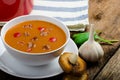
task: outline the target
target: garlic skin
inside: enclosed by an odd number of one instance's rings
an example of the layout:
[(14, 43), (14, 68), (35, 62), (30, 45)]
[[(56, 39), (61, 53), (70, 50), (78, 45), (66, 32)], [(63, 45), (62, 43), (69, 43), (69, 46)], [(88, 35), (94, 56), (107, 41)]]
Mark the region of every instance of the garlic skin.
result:
[(89, 39), (84, 43), (82, 43), (84, 44), (80, 46), (79, 51), (79, 55), (84, 59), (87, 61), (91, 62), (95, 62), (98, 61), (102, 56), (103, 58), (104, 52), (100, 44), (94, 40), (94, 24), (89, 25), (91, 26), (90, 29)]

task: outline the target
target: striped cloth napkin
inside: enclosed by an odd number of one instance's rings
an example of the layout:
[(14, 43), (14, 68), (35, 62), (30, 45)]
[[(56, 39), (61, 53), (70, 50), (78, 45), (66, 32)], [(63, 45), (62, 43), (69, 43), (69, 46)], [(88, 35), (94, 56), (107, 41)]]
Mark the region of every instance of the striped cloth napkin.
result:
[(45, 15), (56, 18), (60, 20), (67, 25), (73, 25), (82, 23), (83, 24), (88, 24), (88, 0), (34, 0), (34, 4), (33, 11), (32, 10), (31, 15)]

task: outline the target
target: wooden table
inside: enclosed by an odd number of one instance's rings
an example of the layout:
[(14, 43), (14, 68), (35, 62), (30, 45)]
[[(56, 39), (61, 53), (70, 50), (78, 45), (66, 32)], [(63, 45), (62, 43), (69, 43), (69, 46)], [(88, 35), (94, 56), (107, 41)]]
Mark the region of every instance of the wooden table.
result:
[[(120, 50), (119, 46), (120, 42), (118, 42), (113, 45), (102, 45), (103, 49), (104, 47), (105, 54), (103, 58), (97, 63), (87, 63), (87, 72), (89, 76), (89, 80), (120, 80)], [(0, 70), (0, 80), (27, 80), (29, 79), (25, 79), (13, 76), (6, 73)], [(65, 73), (61, 73), (63, 74), (60, 74), (56, 76), (48, 78), (42, 79), (36, 79), (39, 80), (63, 80), (63, 78), (65, 75)], [(73, 33), (72, 31), (71, 33)], [(118, 39), (120, 39), (119, 37)], [(120, 35), (119, 36), (120, 38)]]
[[(101, 30), (102, 32), (101, 36), (107, 39), (115, 39), (120, 40), (120, 5), (120, 1), (118, 0), (89, 0), (89, 22), (91, 23), (95, 23), (96, 25), (96, 29)], [(87, 63), (87, 72), (89, 76), (89, 80), (120, 80), (120, 41), (112, 45), (102, 45), (103, 48), (105, 53), (104, 57), (97, 63)], [(25, 79), (12, 76), (2, 71), (0, 71), (0, 80), (27, 80), (29, 79)], [(50, 78), (42, 79), (37, 79), (40, 80), (62, 80), (65, 75), (64, 73), (63, 73), (56, 76)], [(72, 31), (71, 33), (73, 33)]]

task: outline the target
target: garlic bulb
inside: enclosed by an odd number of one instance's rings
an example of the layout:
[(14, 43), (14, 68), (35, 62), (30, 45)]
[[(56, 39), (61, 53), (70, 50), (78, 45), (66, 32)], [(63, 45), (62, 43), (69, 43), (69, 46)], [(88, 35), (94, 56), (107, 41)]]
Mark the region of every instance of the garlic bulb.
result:
[(87, 61), (91, 62), (95, 62), (99, 60), (104, 54), (104, 52), (100, 44), (94, 40), (94, 24), (91, 24), (90, 26), (90, 30), (89, 39), (84, 43), (82, 43), (84, 44), (80, 46), (79, 51), (80, 56)]

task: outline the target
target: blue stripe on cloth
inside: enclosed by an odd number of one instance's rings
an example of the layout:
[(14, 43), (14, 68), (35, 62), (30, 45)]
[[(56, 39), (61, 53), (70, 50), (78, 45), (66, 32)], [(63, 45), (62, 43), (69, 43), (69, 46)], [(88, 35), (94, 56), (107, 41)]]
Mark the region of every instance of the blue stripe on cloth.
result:
[(68, 18), (56, 17), (55, 18), (60, 20), (63, 21), (67, 22), (68, 21), (73, 21), (84, 20), (88, 18), (88, 14), (84, 14), (86, 15), (82, 15), (77, 17)]
[(74, 1), (72, 2), (77, 1), (88, 1), (86, 0), (43, 0), (46, 1), (53, 1), (60, 2), (58, 1), (62, 2), (61, 1), (65, 2), (68, 1), (66, 2), (72, 1), (70, 2)]
[(64, 12), (76, 12), (86, 10), (88, 9), (88, 6), (78, 7), (73, 8), (59, 7), (53, 7), (41, 6), (37, 6), (36, 4), (33, 8), (34, 10), (38, 10), (51, 11)]

